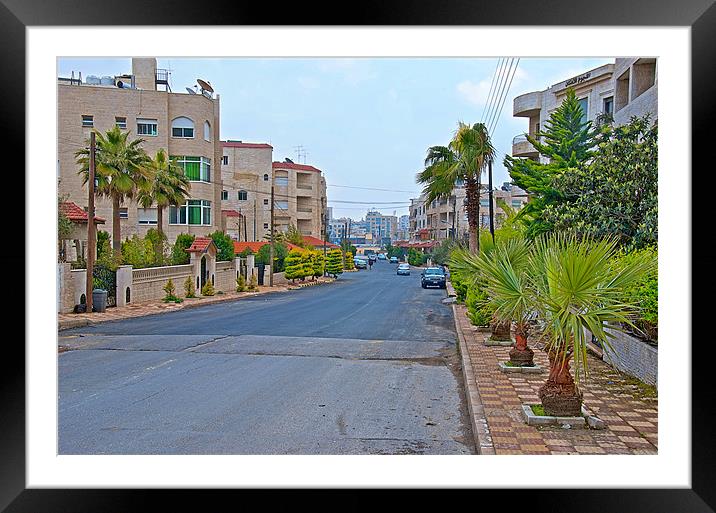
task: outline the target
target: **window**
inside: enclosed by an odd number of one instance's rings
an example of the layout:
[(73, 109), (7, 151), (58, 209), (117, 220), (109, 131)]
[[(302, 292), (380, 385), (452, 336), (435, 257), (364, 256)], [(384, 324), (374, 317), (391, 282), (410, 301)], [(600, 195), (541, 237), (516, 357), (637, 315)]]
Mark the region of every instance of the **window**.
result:
[(516, 209), (521, 208), (522, 203), (520, 200), (516, 200), (514, 199), (511, 201), (512, 207)]
[(211, 129), (209, 121), (205, 121), (204, 124), (204, 139), (207, 141), (211, 141)]
[(145, 136), (157, 136), (157, 119), (145, 119), (137, 118), (137, 134)]
[(222, 156), (222, 164), (224, 165), (228, 165), (228, 156), (224, 155), (226, 156)]
[[(238, 200), (243, 201), (247, 200), (248, 199), (248, 195), (247, 191), (243, 190), (239, 190), (241, 191), (238, 191)], [(265, 205), (267, 201), (268, 200), (265, 200)]]
[(282, 210), (288, 210), (288, 201), (286, 200), (282, 200), (284, 201), (276, 201), (275, 203), (275, 207)]
[(489, 200), (485, 199), (481, 199), (480, 202), (480, 206), (485, 208), (489, 207)]
[(264, 226), (263, 224), (264, 229), (268, 229), (269, 228), (269, 224), (268, 223), (264, 223)]
[(228, 200), (228, 191), (224, 190), (222, 190), (221, 199), (224, 200)]
[(138, 224), (151, 225), (157, 225), (157, 208), (148, 208), (146, 209), (142, 208), (137, 208), (138, 220)]
[(269, 200), (268, 199), (264, 199), (263, 202), (264, 205), (268, 205), (269, 204)]
[(614, 102), (614, 98), (615, 97), (612, 96), (604, 98), (603, 103), (603, 112), (606, 114), (612, 114), (613, 112)]
[(269, 177), (268, 174), (264, 174), (263, 177), (264, 181), (269, 181)]
[(120, 219), (128, 219), (128, 209), (125, 207), (121, 207), (120, 210), (119, 215), (120, 213)]
[(94, 125), (93, 120), (93, 116), (89, 115), (82, 115), (82, 127), (93, 127)]
[(169, 206), (169, 224), (194, 225), (211, 225), (211, 202), (207, 200), (188, 200), (184, 205), (178, 206)]
[(118, 128), (122, 129), (126, 129), (127, 127), (127, 121), (126, 117), (115, 117), (115, 123)]
[(578, 102), (583, 112), (582, 121), (585, 122), (588, 120), (588, 98), (586, 97), (584, 98), (578, 99)]
[(174, 156), (178, 165), (184, 170), (184, 173), (190, 181), (194, 181), (211, 182), (211, 160), (205, 157), (187, 156)]
[(172, 129), (172, 137), (179, 138), (194, 138), (194, 124), (192, 120), (186, 117), (178, 117), (173, 120), (171, 125)]
[(285, 177), (276, 177), (275, 180), (275, 185), (280, 186), (288, 186), (288, 178), (287, 176)]

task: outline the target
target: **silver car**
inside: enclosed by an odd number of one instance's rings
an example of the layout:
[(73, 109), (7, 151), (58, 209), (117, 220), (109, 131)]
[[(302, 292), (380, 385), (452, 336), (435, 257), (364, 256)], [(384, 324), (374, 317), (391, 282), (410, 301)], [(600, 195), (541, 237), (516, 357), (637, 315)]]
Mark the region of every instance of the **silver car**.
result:
[(400, 263), (397, 269), (397, 275), (410, 275), (410, 265), (406, 263)]

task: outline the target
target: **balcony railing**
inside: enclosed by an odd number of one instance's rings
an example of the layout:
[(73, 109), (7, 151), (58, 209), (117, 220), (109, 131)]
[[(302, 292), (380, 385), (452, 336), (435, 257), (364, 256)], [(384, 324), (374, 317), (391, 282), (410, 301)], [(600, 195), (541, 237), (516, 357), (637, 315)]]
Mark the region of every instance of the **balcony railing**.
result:
[(300, 184), (300, 183), (295, 186), (299, 189), (312, 190), (312, 185), (306, 184)]
[(297, 211), (300, 212), (308, 213), (312, 213), (312, 208), (308, 207), (297, 207)]
[(512, 143), (513, 145), (516, 144), (524, 142), (528, 142), (526, 135), (526, 134), (523, 133), (518, 135), (513, 138)]

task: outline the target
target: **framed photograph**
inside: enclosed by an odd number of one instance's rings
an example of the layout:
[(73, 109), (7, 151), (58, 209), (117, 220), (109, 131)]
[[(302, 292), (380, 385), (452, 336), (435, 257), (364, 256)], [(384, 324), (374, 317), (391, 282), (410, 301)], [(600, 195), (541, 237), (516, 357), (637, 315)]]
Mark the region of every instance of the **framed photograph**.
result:
[[(353, 488), (328, 495), (359, 508), (358, 489), (406, 488), (405, 503), (426, 504), (423, 489), (459, 488), (465, 500), (490, 500), (513, 510), (659, 512), (716, 510), (714, 455), (706, 366), (694, 329), (709, 303), (692, 294), (692, 265), (703, 258), (691, 239), (707, 231), (691, 171), (712, 141), (714, 108), (716, 8), (712, 0), (673, 3), (561, 2), (554, 4), (402, 1), (351, 6), (353, 17), (340, 17), (336, 6), (312, 4), (269, 9), (234, 3), (52, 2), (2, 0), (0, 19), (10, 148), (23, 148), (26, 245), (8, 245), (9, 294), (25, 291), (25, 350), (9, 336), (2, 382), (0, 510), (9, 512), (150, 510), (202, 506), (217, 490), (236, 501), (251, 488)], [(538, 279), (524, 270), (527, 308), (519, 321), (513, 307), (500, 344), (500, 310), (483, 313), (474, 295), (460, 298), (460, 268), (489, 275), (488, 264), (454, 256), (509, 239), (512, 219), (532, 201), (532, 210), (513, 223), (520, 240), (539, 228), (534, 219), (548, 219), (551, 227), (599, 226), (613, 247), (584, 246), (571, 256), (605, 251), (604, 265), (581, 309), (552, 310)], [(637, 321), (608, 288), (642, 265), (638, 304), (662, 321)], [(547, 207), (530, 180), (556, 162), (565, 162), (549, 191), (577, 190), (567, 208)], [(621, 319), (642, 341), (618, 354), (598, 326)], [(479, 134), (488, 134), (487, 157), (464, 157)], [(565, 401), (563, 377), (571, 374), (558, 357), (571, 358), (576, 392)], [(567, 333), (542, 320), (569, 317), (579, 328)], [(568, 125), (588, 143), (557, 140)], [(565, 144), (585, 149), (585, 157), (558, 153)], [(123, 142), (122, 166), (107, 156)], [(132, 171), (133, 186), (119, 193), (117, 187)], [(563, 387), (551, 403), (547, 385)], [(484, 285), (485, 297), (498, 295), (497, 286)], [(590, 204), (587, 189), (601, 197)]]

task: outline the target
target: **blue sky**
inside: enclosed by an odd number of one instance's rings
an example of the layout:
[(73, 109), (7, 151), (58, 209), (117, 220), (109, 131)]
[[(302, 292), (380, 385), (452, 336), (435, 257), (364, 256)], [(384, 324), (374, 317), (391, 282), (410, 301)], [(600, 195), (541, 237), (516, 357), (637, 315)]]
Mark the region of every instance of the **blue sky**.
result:
[[(323, 170), (328, 186), (329, 206), (333, 206), (334, 217), (348, 216), (359, 220), (372, 205), (385, 214), (407, 214), (407, 207), (384, 206), (389, 202), (405, 205), (421, 192), (414, 175), (421, 170), (427, 147), (447, 144), (460, 120), (470, 124), (481, 121), (498, 58), (234, 58), (170, 59), (158, 58), (158, 67), (172, 69), (171, 85), (173, 92), (183, 92), (199, 78), (209, 81), (221, 99), (221, 138), (272, 143), (274, 160), (297, 159), (295, 147), (301, 144), (307, 153), (306, 162)], [(502, 164), (503, 155), (510, 152), (513, 137), (527, 130), (527, 118), (512, 118), (512, 99), (521, 93), (544, 89), (555, 83), (606, 63), (613, 62), (613, 58), (531, 58), (521, 59), (492, 137), (498, 153), (493, 182), (498, 185), (510, 179)], [(69, 76), (73, 71), (88, 75), (114, 75), (132, 71), (129, 58), (83, 59), (58, 59), (58, 76)], [(366, 187), (408, 192), (369, 191), (349, 187)], [(371, 202), (365, 205), (333, 203), (337, 200)]]

